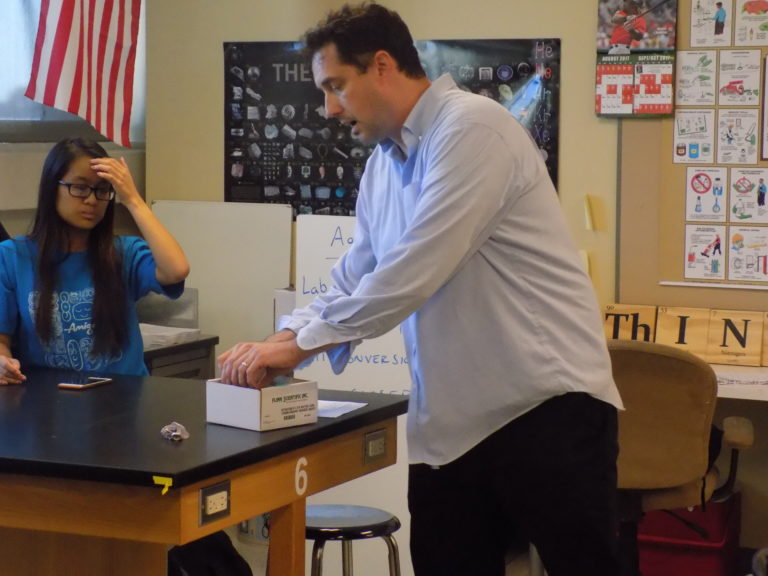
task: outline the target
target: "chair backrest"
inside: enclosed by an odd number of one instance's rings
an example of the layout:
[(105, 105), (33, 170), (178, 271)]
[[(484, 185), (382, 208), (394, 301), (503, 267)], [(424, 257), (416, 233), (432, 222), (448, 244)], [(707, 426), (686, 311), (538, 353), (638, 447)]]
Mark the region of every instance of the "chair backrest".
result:
[(619, 432), (618, 485), (620, 489), (650, 489), (680, 486), (704, 476), (708, 465), (708, 444), (717, 395), (717, 378), (710, 365), (687, 351), (665, 345), (641, 341), (609, 340), (608, 345), (613, 368), (613, 374), (626, 410), (619, 413)]

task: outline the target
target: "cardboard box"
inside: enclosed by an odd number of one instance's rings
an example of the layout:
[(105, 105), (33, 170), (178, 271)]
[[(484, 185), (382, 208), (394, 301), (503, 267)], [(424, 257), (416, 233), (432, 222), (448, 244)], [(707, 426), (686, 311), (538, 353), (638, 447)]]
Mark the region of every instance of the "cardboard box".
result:
[(291, 379), (288, 384), (267, 387), (260, 390), (225, 384), (217, 378), (206, 382), (206, 416), (207, 422), (260, 431), (271, 430), (317, 422), (318, 389), (315, 381)]

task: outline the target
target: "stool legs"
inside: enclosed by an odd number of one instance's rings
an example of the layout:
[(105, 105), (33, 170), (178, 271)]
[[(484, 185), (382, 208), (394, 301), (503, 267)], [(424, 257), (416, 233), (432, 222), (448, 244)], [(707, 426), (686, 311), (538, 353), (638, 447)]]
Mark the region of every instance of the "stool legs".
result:
[(311, 576), (322, 576), (322, 565), (325, 542), (324, 540), (315, 540), (314, 542), (311, 563)]
[(382, 537), (385, 541), (388, 548), (389, 568), (390, 576), (401, 576), (400, 567), (398, 546), (395, 539), (392, 535), (387, 535)]
[(352, 545), (352, 541), (346, 540), (342, 542), (342, 570), (343, 576), (353, 576), (353, 562)]
[[(393, 535), (385, 535), (380, 537), (386, 542), (388, 550), (388, 559), (390, 576), (401, 576), (399, 556), (399, 548)], [(315, 540), (313, 546), (311, 565), (311, 576), (322, 576), (322, 567), (324, 548), (326, 541), (322, 540)], [(343, 576), (353, 576), (353, 553), (352, 548), (353, 540), (341, 541), (342, 547), (342, 566)]]

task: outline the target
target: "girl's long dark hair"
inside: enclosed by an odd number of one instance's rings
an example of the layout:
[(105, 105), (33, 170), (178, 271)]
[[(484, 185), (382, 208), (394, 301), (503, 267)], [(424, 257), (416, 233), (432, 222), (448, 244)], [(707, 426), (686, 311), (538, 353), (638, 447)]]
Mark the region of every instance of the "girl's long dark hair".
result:
[[(74, 160), (83, 156), (97, 158), (109, 156), (98, 143), (78, 138), (61, 140), (51, 149), (44, 163), (40, 182), (37, 209), (30, 237), (38, 243), (37, 272), (37, 287), (39, 292), (34, 325), (39, 338), (45, 344), (50, 342), (54, 334), (53, 318), (55, 303), (54, 297), (58, 276), (58, 265), (68, 257), (70, 227), (59, 215), (56, 206), (59, 183)], [(127, 341), (127, 311), (124, 304), (126, 291), (122, 271), (122, 254), (114, 245), (114, 202), (110, 201), (103, 218), (90, 232), (87, 249), (94, 290), (94, 297), (91, 318), (93, 339), (92, 356), (117, 355)]]

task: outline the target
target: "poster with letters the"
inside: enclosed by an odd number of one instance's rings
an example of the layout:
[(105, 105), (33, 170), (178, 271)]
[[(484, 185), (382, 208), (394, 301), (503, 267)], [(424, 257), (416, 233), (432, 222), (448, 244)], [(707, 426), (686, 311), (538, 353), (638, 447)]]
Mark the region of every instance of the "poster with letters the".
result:
[[(291, 204), (294, 214), (354, 215), (359, 183), (367, 160), (374, 148), (352, 138), (349, 129), (326, 117), (323, 95), (314, 84), (310, 65), (297, 42), (229, 42), (224, 44), (225, 201)], [(554, 184), (557, 185), (559, 113), (560, 40), (550, 38), (517, 40), (429, 40), (415, 42), (423, 65), (430, 80), (448, 72), (461, 88), (491, 98), (504, 107), (527, 128), (540, 150)]]

